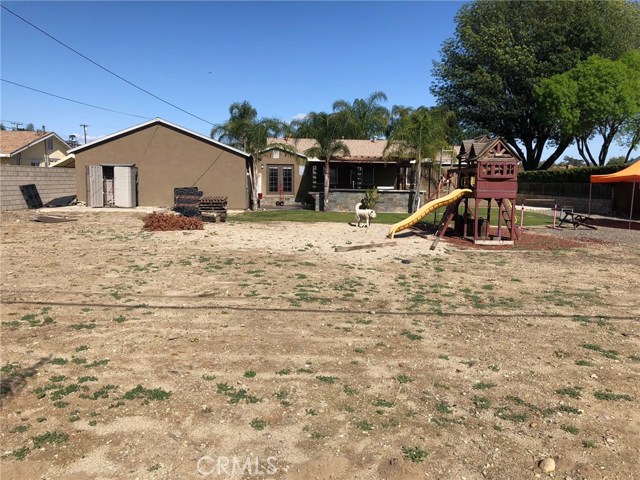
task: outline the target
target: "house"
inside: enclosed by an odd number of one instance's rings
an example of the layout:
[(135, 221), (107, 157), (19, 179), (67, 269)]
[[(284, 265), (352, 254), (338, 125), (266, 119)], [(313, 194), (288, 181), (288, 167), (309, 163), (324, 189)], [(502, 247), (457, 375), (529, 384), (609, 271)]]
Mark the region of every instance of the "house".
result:
[(227, 196), (229, 209), (245, 209), (249, 207), (249, 188), (247, 170), (251, 155), (162, 119), (157, 118), (69, 150), (75, 155), (77, 196), (89, 206), (110, 205), (128, 207), (139, 205), (172, 207), (174, 203), (174, 189), (182, 187), (197, 187), (206, 196)]
[(0, 163), (4, 165), (39, 166), (46, 167), (55, 166), (61, 162), (68, 161), (70, 157), (68, 154), (69, 146), (63, 139), (53, 132), (36, 131), (6, 130), (0, 131)]
[[(385, 159), (383, 153), (387, 144), (386, 140), (364, 140), (346, 139), (341, 141), (349, 148), (350, 156), (336, 156), (330, 160), (330, 196), (329, 211), (351, 211), (362, 198), (366, 190), (377, 188), (380, 193), (379, 208), (383, 211), (393, 211), (406, 212), (411, 194), (410, 176), (411, 160)], [(262, 190), (262, 206), (271, 205), (279, 200), (288, 203), (313, 203), (318, 210), (322, 202), (324, 183), (324, 160), (305, 157), (304, 152), (315, 145), (314, 139), (285, 139), (271, 138), (269, 142), (271, 146), (261, 153), (259, 160), (259, 183)], [(295, 149), (296, 155), (285, 150), (277, 144), (286, 144)]]
[[(310, 175), (306, 173), (307, 157), (300, 153), (295, 153), (282, 148), (276, 144), (268, 147), (257, 157), (258, 167), (257, 191), (261, 207), (274, 205), (278, 202), (304, 204), (309, 203), (308, 193), (311, 189)], [(285, 143), (283, 140), (278, 143)]]

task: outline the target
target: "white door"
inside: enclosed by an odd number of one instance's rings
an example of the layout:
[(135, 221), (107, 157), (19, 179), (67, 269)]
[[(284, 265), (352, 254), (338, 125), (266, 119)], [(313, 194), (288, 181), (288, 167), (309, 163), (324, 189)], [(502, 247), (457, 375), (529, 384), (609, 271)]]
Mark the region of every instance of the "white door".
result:
[(87, 203), (91, 207), (103, 207), (104, 205), (103, 173), (101, 165), (88, 165), (86, 168)]
[(124, 167), (120, 166), (116, 166), (114, 169), (114, 206), (119, 207), (132, 208), (137, 206), (136, 191), (136, 180), (137, 168), (128, 166)]

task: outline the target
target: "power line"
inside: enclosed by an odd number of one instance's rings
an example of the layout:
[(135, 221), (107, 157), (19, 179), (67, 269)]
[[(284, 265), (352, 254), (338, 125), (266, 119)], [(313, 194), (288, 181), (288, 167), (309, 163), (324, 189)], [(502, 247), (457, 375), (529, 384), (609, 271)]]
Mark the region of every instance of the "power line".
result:
[(178, 106), (156, 95), (128, 80), (105, 67), (76, 50), (27, 20), (11, 10), (4, 5), (0, 4), (0, 7), (40, 32), (71, 51), (98, 67), (128, 84), (166, 104), (210, 125), (215, 125), (215, 123), (211, 122), (185, 110)]
[(103, 107), (98, 106), (75, 100), (71, 99), (47, 92), (31, 87), (14, 82), (1, 78), (0, 80), (7, 83), (40, 93), (71, 102), (94, 108), (115, 113), (121, 114), (144, 119), (148, 120), (152, 118), (143, 116), (119, 111)]

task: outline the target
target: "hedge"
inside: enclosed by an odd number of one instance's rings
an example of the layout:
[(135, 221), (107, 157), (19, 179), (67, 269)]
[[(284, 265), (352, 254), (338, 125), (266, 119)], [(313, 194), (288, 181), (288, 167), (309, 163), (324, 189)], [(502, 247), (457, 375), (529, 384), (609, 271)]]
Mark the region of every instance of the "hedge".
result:
[(590, 167), (579, 167), (567, 169), (541, 170), (521, 172), (518, 175), (518, 182), (527, 183), (590, 183), (590, 175), (599, 175), (615, 173), (629, 166), (630, 165), (612, 165), (614, 166)]

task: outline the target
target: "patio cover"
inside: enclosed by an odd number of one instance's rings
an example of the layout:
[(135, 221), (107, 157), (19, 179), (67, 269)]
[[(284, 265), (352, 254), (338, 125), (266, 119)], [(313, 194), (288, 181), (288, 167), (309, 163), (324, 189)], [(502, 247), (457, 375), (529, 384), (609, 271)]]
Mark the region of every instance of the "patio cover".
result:
[[(636, 161), (635, 163), (624, 169), (612, 174), (600, 175), (590, 175), (590, 184), (597, 183), (633, 183), (632, 190), (631, 203), (629, 221), (629, 230), (631, 227), (632, 218), (633, 214), (634, 198), (637, 183), (640, 183), (640, 161)], [(591, 208), (591, 188), (590, 186), (589, 205), (589, 215)]]

